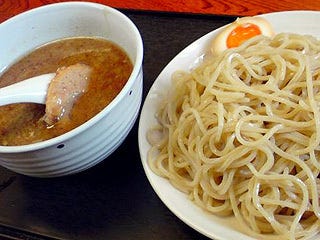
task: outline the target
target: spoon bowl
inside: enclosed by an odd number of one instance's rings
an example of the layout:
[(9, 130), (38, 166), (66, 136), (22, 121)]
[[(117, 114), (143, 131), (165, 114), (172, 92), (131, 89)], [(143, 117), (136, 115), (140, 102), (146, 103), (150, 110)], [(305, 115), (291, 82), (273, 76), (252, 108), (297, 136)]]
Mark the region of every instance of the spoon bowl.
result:
[(49, 73), (30, 78), (8, 86), (0, 88), (0, 106), (9, 104), (27, 102), (34, 103), (45, 104), (47, 91), (49, 84), (54, 77), (56, 73)]

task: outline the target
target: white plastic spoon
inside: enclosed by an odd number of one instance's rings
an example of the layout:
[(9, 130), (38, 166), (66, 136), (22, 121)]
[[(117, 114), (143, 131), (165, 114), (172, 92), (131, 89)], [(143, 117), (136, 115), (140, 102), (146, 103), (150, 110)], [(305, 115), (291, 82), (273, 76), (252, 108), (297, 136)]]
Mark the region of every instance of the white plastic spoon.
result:
[(8, 86), (6, 87), (0, 88), (0, 106), (15, 103), (29, 102), (36, 103), (45, 104), (48, 87), (50, 82), (54, 77), (56, 73), (51, 73), (42, 75), (30, 78)]

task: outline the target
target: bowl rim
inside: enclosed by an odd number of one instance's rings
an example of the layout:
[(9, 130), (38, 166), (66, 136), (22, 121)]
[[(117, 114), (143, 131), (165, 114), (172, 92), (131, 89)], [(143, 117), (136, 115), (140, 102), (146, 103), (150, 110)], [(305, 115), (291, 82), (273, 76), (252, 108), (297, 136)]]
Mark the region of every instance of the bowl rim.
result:
[(13, 146), (0, 146), (0, 153), (20, 153), (33, 151), (61, 144), (66, 141), (76, 136), (97, 123), (101, 119), (111, 111), (117, 104), (130, 90), (135, 81), (139, 76), (140, 72), (142, 69), (143, 56), (144, 52), (143, 45), (143, 41), (140, 33), (137, 27), (134, 23), (130, 18), (120, 11), (110, 6), (98, 3), (90, 2), (82, 2), (77, 1), (73, 2), (65, 2), (53, 3), (31, 9), (14, 16), (0, 23), (0, 27), (11, 22), (17, 21), (21, 18), (27, 17), (29, 15), (49, 9), (54, 9), (62, 7), (68, 8), (69, 7), (75, 8), (78, 7), (88, 7), (110, 12), (124, 19), (128, 23), (134, 34), (136, 45), (137, 53), (135, 59), (133, 59), (133, 69), (125, 85), (113, 100), (104, 108), (97, 114), (79, 126), (63, 134), (53, 138), (39, 142), (29, 144)]

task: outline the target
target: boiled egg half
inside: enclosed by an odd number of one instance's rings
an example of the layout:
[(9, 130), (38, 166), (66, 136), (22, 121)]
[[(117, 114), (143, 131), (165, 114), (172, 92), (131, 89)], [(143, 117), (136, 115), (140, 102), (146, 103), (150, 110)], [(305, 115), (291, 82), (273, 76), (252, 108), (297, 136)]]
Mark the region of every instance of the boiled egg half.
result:
[(237, 47), (247, 40), (253, 37), (261, 34), (266, 36), (273, 37), (274, 33), (273, 29), (270, 23), (264, 18), (255, 16), (256, 17), (245, 17), (239, 18), (235, 21), (224, 28), (213, 40), (211, 44), (211, 52), (216, 55), (229, 48)]

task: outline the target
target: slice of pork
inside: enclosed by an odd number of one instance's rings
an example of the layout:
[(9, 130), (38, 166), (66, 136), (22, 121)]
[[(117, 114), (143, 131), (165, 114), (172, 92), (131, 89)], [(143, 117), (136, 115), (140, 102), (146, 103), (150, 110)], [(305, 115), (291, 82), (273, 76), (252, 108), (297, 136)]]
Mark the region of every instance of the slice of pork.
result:
[(84, 64), (78, 63), (67, 67), (63, 67), (57, 70), (56, 76), (52, 79), (49, 85), (47, 93), (46, 102), (45, 114), (43, 120), (50, 126), (54, 125), (58, 121), (65, 117), (69, 117), (70, 113), (75, 102), (82, 94), (86, 91), (90, 77), (91, 71), (91, 67)]

